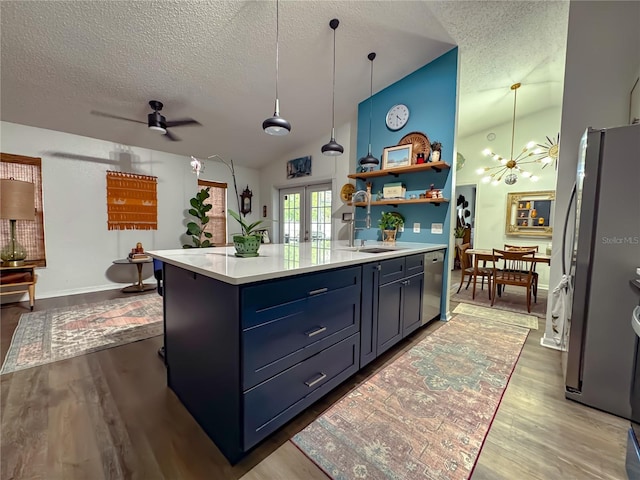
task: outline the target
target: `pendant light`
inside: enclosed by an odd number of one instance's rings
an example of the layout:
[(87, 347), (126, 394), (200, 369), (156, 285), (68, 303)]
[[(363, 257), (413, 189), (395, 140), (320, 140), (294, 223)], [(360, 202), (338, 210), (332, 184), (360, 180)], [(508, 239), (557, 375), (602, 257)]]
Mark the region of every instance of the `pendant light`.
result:
[(291, 126), (289, 122), (280, 116), (279, 108), (278, 87), (279, 59), (279, 2), (276, 0), (276, 72), (275, 95), (275, 107), (273, 116), (265, 120), (262, 125), (264, 131), (268, 134), (276, 136), (283, 136), (288, 134), (291, 130)]
[(366, 156), (359, 159), (359, 164), (363, 167), (367, 168), (371, 168), (379, 164), (379, 160), (372, 155), (371, 148), (371, 136), (372, 114), (372, 92), (373, 70), (373, 61), (376, 56), (376, 52), (372, 52), (368, 54), (368, 58), (371, 62), (370, 75), (370, 94), (369, 101), (370, 105), (369, 124), (369, 130), (368, 153)]
[(335, 119), (335, 65), (336, 53), (335, 40), (336, 30), (339, 24), (339, 19), (332, 19), (329, 24), (334, 33), (333, 74), (332, 108), (332, 124), (331, 137), (330, 142), (322, 146), (321, 150), (324, 155), (331, 156), (336, 156), (341, 155), (344, 151), (343, 146), (337, 143), (335, 139), (335, 129), (334, 125)]

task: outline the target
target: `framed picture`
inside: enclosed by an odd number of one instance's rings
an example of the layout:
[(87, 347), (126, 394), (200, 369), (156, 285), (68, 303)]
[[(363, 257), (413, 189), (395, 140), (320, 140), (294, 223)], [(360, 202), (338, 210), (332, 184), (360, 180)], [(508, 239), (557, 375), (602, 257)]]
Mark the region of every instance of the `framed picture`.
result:
[(384, 148), (382, 159), (382, 170), (391, 169), (400, 167), (409, 166), (412, 164), (412, 144), (407, 144)]
[(287, 163), (287, 179), (288, 179), (311, 175), (311, 156), (307, 156), (289, 160)]
[(553, 233), (553, 216), (555, 205), (555, 191), (534, 191), (530, 192), (513, 192), (507, 194), (507, 204), (505, 234), (509, 236), (526, 236), (551, 237)]

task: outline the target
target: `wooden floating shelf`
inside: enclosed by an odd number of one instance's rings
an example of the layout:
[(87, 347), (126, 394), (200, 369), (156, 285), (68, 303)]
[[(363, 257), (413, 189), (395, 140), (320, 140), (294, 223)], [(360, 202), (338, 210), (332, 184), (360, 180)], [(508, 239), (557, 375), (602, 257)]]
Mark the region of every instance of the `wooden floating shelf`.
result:
[[(396, 207), (399, 205), (411, 204), (426, 203), (432, 203), (436, 206), (438, 206), (442, 203), (448, 203), (449, 199), (444, 198), (440, 199), (425, 199), (419, 198), (417, 199), (390, 199), (371, 201), (371, 206), (380, 205), (391, 205)], [(358, 207), (366, 207), (368, 202), (355, 202), (355, 204), (349, 201), (348, 205), (354, 205)]]
[(391, 176), (397, 176), (401, 174), (414, 173), (430, 170), (434, 170), (439, 173), (441, 170), (450, 168), (449, 164), (443, 161), (439, 161), (437, 162), (429, 162), (421, 164), (416, 164), (408, 166), (384, 170), (375, 170), (367, 172), (349, 174), (347, 178), (360, 179), (365, 179), (374, 177)]

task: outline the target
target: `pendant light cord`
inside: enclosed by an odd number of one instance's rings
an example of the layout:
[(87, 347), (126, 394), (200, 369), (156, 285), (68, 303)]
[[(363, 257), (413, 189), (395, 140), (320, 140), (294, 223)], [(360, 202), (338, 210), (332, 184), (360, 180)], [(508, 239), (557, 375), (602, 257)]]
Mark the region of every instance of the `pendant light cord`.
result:
[(509, 160), (513, 160), (514, 137), (515, 131), (516, 110), (517, 94), (517, 88), (514, 88), (514, 104), (513, 113), (512, 130), (512, 134), (511, 151)]
[(369, 135), (368, 150), (368, 154), (371, 155), (371, 140), (372, 118), (372, 92), (373, 70), (373, 59), (375, 58), (375, 54), (373, 54), (374, 58), (371, 59), (370, 85), (370, 104), (369, 127)]
[(332, 131), (331, 138), (334, 139), (335, 137), (335, 131), (334, 127), (335, 117), (335, 73), (336, 67), (335, 69), (336, 61), (336, 29), (333, 29), (334, 33), (333, 46), (334, 53), (333, 51), (333, 80), (332, 103)]
[[(279, 2), (280, 1), (276, 0), (276, 82), (275, 87), (276, 103), (278, 103), (278, 90), (279, 68)], [(277, 105), (276, 107), (279, 114), (279, 106)]]

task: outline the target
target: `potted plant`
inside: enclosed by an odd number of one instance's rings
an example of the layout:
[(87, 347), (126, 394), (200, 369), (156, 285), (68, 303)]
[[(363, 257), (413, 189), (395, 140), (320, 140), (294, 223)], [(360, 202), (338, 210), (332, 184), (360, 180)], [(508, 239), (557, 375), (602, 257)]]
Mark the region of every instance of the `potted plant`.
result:
[(396, 212), (382, 212), (381, 217), (378, 224), (382, 232), (382, 238), (383, 242), (393, 243), (396, 239), (397, 230), (404, 224), (404, 219), (400, 213)]
[(209, 190), (209, 186), (200, 190), (190, 201), (191, 208), (188, 211), (189, 215), (195, 217), (195, 221), (188, 222), (187, 227), (187, 235), (191, 235), (192, 245), (184, 244), (182, 248), (201, 248), (213, 246), (210, 241), (212, 233), (204, 231), (209, 220), (207, 213), (213, 205), (204, 203), (206, 199), (210, 197)]
[(457, 226), (454, 232), (455, 239), (455, 243), (458, 245), (462, 245), (465, 232), (465, 227), (463, 226)]
[(256, 232), (258, 226), (264, 222), (262, 219), (250, 224), (246, 223), (237, 212), (230, 209), (228, 211), (229, 215), (235, 219), (241, 225), (241, 233), (232, 235), (233, 240), (236, 251), (235, 255), (239, 257), (254, 257), (259, 255), (258, 251), (261, 243), (262, 235)]

